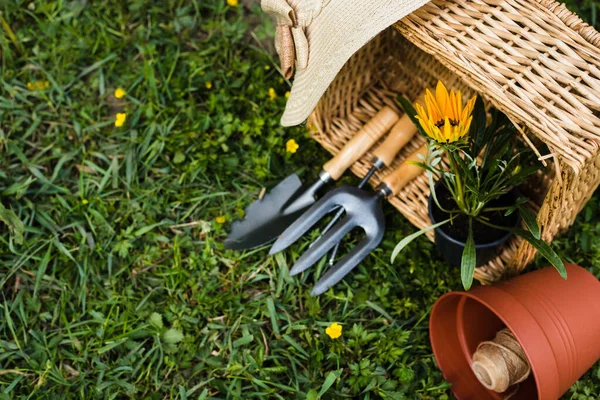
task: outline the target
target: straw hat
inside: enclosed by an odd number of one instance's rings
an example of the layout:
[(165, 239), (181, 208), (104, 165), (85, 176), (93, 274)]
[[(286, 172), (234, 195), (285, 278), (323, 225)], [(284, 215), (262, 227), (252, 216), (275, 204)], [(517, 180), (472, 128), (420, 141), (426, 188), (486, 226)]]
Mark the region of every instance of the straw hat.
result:
[(299, 125), (308, 117), (329, 85), (349, 58), (353, 54), (380, 32), (402, 18), (428, 2), (430, 0), (261, 0), (261, 6), (265, 12), (275, 17), (277, 25), (275, 46), (279, 55), (283, 74), (290, 79), (296, 66), (295, 78), (281, 122), (285, 126)]

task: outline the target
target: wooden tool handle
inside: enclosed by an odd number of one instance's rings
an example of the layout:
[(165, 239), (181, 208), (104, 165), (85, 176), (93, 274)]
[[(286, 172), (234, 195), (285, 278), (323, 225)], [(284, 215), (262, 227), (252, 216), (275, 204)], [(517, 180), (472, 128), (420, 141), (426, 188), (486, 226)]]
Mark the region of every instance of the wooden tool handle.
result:
[(423, 162), (425, 161), (418, 156), (420, 155), (427, 156), (427, 145), (425, 144), (412, 154), (397, 168), (383, 179), (383, 183), (389, 188), (393, 196), (397, 195), (408, 183), (425, 171), (422, 167), (415, 165), (409, 163), (412, 162)]
[(382, 144), (377, 147), (373, 152), (374, 156), (387, 166), (389, 166), (399, 151), (413, 138), (417, 131), (417, 128), (408, 115), (404, 114), (394, 126), (392, 127), (390, 132)]
[(363, 155), (398, 121), (399, 117), (397, 113), (389, 107), (385, 106), (370, 120), (359, 130), (351, 140), (347, 142), (340, 152), (323, 166), (323, 169), (330, 175), (332, 179), (336, 180), (355, 162)]

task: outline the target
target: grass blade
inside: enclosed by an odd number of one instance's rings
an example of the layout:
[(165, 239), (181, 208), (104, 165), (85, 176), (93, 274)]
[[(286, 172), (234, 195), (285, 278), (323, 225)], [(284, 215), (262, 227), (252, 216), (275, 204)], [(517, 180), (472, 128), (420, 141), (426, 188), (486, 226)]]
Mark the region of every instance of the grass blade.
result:
[(341, 375), (341, 371), (331, 371), (327, 376), (318, 394), (319, 398), (323, 396), (331, 387), (340, 376)]
[(267, 299), (267, 305), (268, 311), (270, 315), (272, 326), (272, 328), (274, 332), (277, 336), (280, 336), (280, 332), (278, 323), (277, 319), (277, 315), (273, 299), (269, 296)]

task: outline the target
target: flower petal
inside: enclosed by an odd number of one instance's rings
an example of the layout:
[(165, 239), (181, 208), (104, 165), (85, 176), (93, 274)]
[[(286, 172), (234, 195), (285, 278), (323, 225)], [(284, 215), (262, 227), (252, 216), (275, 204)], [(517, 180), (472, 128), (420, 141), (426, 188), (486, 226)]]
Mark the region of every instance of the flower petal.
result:
[(456, 95), (456, 99), (455, 118), (458, 120), (461, 116), (461, 112), (463, 108), (462, 105), (462, 95), (460, 91), (461, 90), (459, 90)]
[(449, 114), (448, 113), (449, 108), (448, 105), (449, 100), (449, 95), (447, 90), (444, 84), (439, 80), (436, 89), (436, 100), (440, 109), (442, 118), (443, 117)]
[(427, 113), (430, 119), (434, 121), (434, 123), (436, 123), (443, 119), (443, 113), (439, 108), (439, 106), (433, 97), (434, 96), (429, 96), (424, 100), (426, 101)]
[(448, 116), (445, 116), (444, 125), (443, 137), (445, 142), (450, 142), (452, 138), (452, 127), (449, 120)]
[(427, 119), (422, 119), (422, 118), (418, 116), (416, 117), (420, 124), (420, 125), (425, 132), (428, 136), (433, 138), (433, 133), (430, 127), (430, 125), (431, 121)]

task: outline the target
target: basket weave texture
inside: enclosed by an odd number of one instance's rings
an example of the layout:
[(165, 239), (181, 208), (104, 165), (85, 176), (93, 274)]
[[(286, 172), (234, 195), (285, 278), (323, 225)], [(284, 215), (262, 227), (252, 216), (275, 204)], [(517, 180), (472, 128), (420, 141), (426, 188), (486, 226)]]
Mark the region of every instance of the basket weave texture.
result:
[[(523, 140), (533, 145), (541, 141), (547, 145), (550, 154), (539, 154), (547, 168), (520, 189), (530, 198), (532, 208), (537, 211), (543, 239), (548, 242), (571, 225), (600, 182), (600, 34), (560, 4), (550, 0), (434, 0), (374, 39), (350, 59), (331, 85), (309, 119), (308, 125), (314, 138), (333, 154), (337, 153), (348, 139), (385, 104), (401, 112), (396, 98), (399, 93), (413, 101), (426, 87), (433, 87), (439, 79), (449, 87), (460, 89), (466, 97), (476, 93), (507, 115), (519, 128)], [(475, 272), (475, 278), (484, 284), (517, 274), (533, 260), (536, 251), (527, 243), (515, 237), (508, 243), (498, 257)], [(422, 174), (389, 201), (411, 222), (420, 229), (431, 224), (426, 211), (429, 188), (426, 176)], [(417, 137), (401, 151), (390, 169), (378, 172), (369, 182), (374, 186), (423, 143), (423, 137)], [(370, 166), (372, 155), (368, 153), (351, 168), (361, 178)]]

